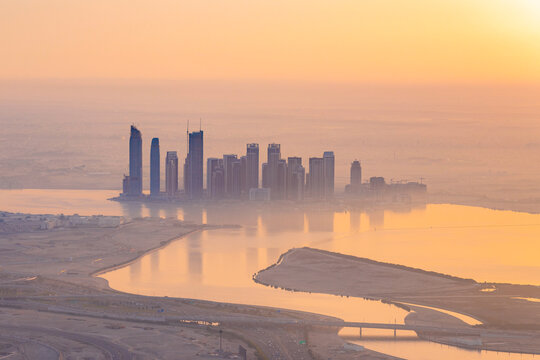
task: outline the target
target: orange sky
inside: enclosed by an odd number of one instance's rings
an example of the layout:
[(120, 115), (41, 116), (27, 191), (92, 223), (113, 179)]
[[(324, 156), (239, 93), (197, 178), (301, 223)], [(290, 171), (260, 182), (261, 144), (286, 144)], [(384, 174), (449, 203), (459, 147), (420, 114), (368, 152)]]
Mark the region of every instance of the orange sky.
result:
[(228, 0), (17, 0), (0, 2), (0, 78), (81, 78), (92, 77), (115, 78), (150, 78), (263, 79), (399, 83), (403, 82), (470, 83), (482, 82), (515, 83), (540, 83), (540, 0)]

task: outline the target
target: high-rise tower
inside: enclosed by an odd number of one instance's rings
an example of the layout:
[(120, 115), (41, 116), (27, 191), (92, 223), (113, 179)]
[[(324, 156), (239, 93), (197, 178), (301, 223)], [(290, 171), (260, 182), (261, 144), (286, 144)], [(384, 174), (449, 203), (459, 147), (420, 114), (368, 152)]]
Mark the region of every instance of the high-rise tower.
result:
[(313, 157), (309, 159), (309, 173), (308, 177), (309, 189), (309, 194), (311, 198), (318, 199), (322, 199), (325, 194), (324, 177), (325, 179), (324, 162), (324, 158), (319, 158)]
[(169, 197), (174, 197), (178, 189), (178, 159), (176, 151), (168, 151), (166, 157), (166, 192)]
[(160, 155), (159, 138), (153, 138), (151, 143), (150, 162), (150, 195), (159, 195), (160, 191)]
[(206, 174), (207, 176), (206, 187), (206, 191), (207, 197), (211, 198), (212, 190), (212, 178), (214, 170), (218, 167), (219, 161), (221, 159), (215, 158), (208, 158), (207, 161), (207, 170)]
[(281, 188), (280, 176), (280, 167), (284, 167), (280, 164), (281, 157), (280, 144), (268, 144), (267, 157), (266, 174), (267, 178), (265, 181), (267, 185), (271, 190), (270, 194), (272, 199), (281, 199), (283, 194), (284, 189)]
[(186, 195), (191, 199), (201, 199), (203, 192), (203, 131), (201, 130), (197, 132), (188, 133), (188, 152), (184, 169), (184, 182)]
[(129, 172), (128, 191), (128, 195), (134, 196), (138, 196), (142, 195), (142, 141), (141, 132), (132, 124), (131, 129), (129, 153)]
[(232, 195), (233, 191), (233, 164), (237, 159), (237, 155), (233, 154), (225, 154), (227, 155), (223, 155), (224, 175), (224, 191), (226, 196), (228, 196)]
[(333, 151), (327, 151), (323, 153), (324, 179), (324, 196), (327, 198), (332, 198), (334, 194), (335, 170), (335, 159)]
[(247, 160), (246, 167), (246, 189), (248, 193), (251, 188), (259, 188), (259, 144), (253, 143), (247, 145), (247, 149), (246, 156)]
[(360, 161), (356, 160), (352, 162), (350, 172), (350, 191), (353, 192), (357, 192), (360, 190), (362, 181), (362, 170), (361, 166)]
[(287, 198), (291, 200), (302, 200), (303, 198), (305, 175), (305, 171), (302, 165), (302, 159), (299, 157), (289, 157), (287, 167), (287, 183), (286, 187), (287, 191)]

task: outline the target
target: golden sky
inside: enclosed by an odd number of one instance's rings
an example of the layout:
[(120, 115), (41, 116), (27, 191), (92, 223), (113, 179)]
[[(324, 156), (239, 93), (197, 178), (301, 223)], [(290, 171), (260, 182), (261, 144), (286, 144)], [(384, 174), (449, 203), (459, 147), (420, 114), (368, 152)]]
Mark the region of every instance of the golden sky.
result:
[(207, 0), (0, 0), (0, 78), (85, 78), (264, 79), (315, 81), (405, 83), (415, 82), (440, 83), (540, 83), (540, 0)]

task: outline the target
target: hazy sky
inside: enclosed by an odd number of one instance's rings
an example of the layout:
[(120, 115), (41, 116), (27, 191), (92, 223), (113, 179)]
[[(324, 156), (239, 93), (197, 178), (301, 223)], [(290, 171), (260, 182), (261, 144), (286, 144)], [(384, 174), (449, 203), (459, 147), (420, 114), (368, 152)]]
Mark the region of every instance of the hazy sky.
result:
[(320, 81), (384, 82), (527, 82), (540, 83), (540, 0), (229, 0), (0, 0), (0, 78), (71, 77), (139, 78), (274, 79)]

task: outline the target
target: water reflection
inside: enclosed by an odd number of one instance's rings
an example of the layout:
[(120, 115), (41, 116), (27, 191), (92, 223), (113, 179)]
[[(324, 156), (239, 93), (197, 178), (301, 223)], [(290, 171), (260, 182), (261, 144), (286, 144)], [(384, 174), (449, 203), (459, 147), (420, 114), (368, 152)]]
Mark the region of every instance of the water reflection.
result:
[[(417, 208), (340, 212), (318, 209), (291, 209), (281, 206), (260, 207), (251, 204), (196, 206), (179, 207), (175, 204), (153, 204), (119, 203), (105, 200), (118, 193), (109, 191), (48, 190), (0, 190), (3, 210), (12, 212), (122, 215), (130, 217), (151, 216), (172, 217), (188, 221), (216, 224), (242, 224), (243, 228), (195, 233), (147, 256), (126, 267), (103, 275), (113, 288), (123, 291), (152, 295), (163, 295), (291, 308), (335, 316), (348, 320), (401, 323), (406, 314), (403, 310), (377, 302), (318, 294), (291, 293), (254, 284), (250, 275), (274, 262), (281, 253), (293, 247), (308, 246), (441, 272), (483, 281), (540, 284), (540, 215), (453, 205), (433, 205)], [(418, 359), (529, 359), (524, 356), (468, 351), (426, 342), (410, 343), (363, 339), (361, 343), (373, 349), (403, 357)]]
[(305, 212), (308, 224), (308, 232), (333, 232), (334, 224), (334, 212), (318, 210), (309, 210)]
[(385, 213), (383, 209), (374, 209), (367, 212), (369, 223), (370, 228), (374, 230), (380, 229), (384, 227), (384, 221)]
[(360, 232), (360, 227), (361, 223), (360, 218), (361, 220), (361, 214), (359, 211), (355, 210), (352, 210), (350, 214), (350, 232), (352, 233), (356, 233)]
[(160, 259), (159, 261), (160, 253), (156, 251), (157, 252), (153, 252), (148, 256), (150, 257), (151, 271), (152, 276), (159, 276), (159, 267)]
[[(121, 203), (120, 203), (123, 210), (123, 214), (129, 218), (142, 218), (143, 216), (143, 204), (138, 202), (123, 202)], [(145, 208), (145, 213), (149, 212), (147, 208)]]
[(201, 283), (203, 278), (203, 258), (201, 250), (202, 244), (202, 233), (195, 233), (187, 238), (188, 246), (188, 269), (190, 277), (190, 280), (197, 283)]

